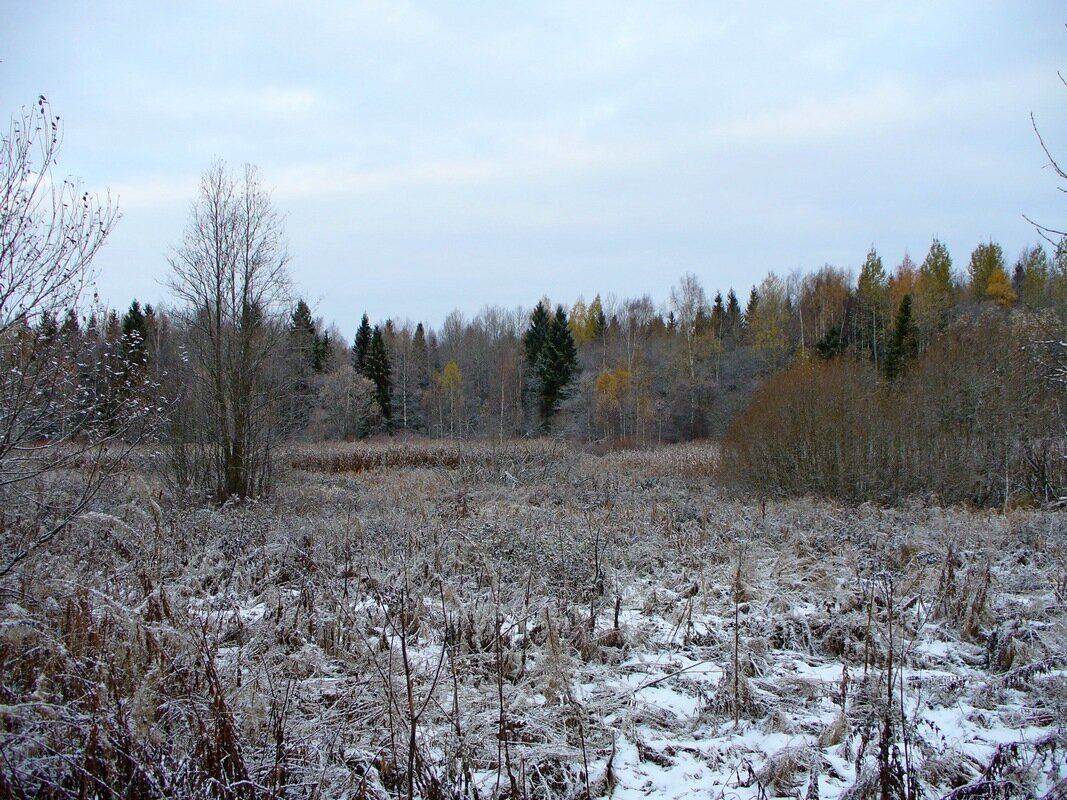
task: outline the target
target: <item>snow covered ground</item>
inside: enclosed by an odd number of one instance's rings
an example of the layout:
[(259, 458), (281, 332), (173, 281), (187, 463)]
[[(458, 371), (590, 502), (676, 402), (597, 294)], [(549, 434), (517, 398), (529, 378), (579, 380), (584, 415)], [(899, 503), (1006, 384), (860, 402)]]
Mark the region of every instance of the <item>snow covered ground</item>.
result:
[(431, 797), (1067, 797), (1067, 524), (1062, 512), (1024, 511), (996, 514), (926, 507), (849, 509), (812, 501), (743, 501), (721, 494), (708, 467), (715, 452), (698, 446), (594, 456), (547, 442), (504, 446), (428, 446), (418, 459), (379, 459), (362, 472), (342, 471), (344, 449), (299, 454), (272, 502), (218, 511), (161, 507), (151, 479), (131, 477), (125, 490), (30, 565), (5, 592), (0, 620), (0, 794), (74, 793), (113, 782), (142, 788), (144, 796)]

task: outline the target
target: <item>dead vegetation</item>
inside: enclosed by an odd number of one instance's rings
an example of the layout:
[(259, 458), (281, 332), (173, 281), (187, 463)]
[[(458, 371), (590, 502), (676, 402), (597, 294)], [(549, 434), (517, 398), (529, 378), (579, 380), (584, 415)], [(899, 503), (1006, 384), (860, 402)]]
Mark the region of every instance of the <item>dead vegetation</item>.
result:
[(1067, 527), (1055, 512), (977, 513), (960, 509), (843, 507), (803, 500), (750, 504), (722, 495), (705, 469), (715, 452), (697, 447), (594, 455), (549, 442), (502, 445), (366, 445), (297, 450), (273, 500), (210, 510), (178, 506), (151, 479), (130, 478), (0, 585), (0, 795), (15, 797), (617, 797), (710, 795), (716, 797), (1059, 797), (1064, 787), (1067, 704), (1067, 622), (1061, 586), (1067, 570)]

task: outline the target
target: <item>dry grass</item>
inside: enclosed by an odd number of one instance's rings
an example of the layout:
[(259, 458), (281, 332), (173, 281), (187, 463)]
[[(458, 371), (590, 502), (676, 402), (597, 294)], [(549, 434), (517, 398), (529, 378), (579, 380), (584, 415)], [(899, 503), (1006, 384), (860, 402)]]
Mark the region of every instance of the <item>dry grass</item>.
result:
[[(151, 478), (128, 480), (0, 588), (0, 796), (279, 797), (566, 797), (631, 792), (637, 780), (701, 769), (710, 791), (753, 797), (766, 792), (868, 795), (879, 791), (879, 769), (895, 768), (925, 795), (959, 791), (993, 777), (1037, 791), (1066, 774), (1062, 753), (1034, 737), (1061, 735), (1067, 700), (1063, 674), (1067, 632), (1061, 588), (1067, 542), (1062, 514), (1032, 511), (998, 515), (940, 508), (845, 508), (802, 500), (751, 504), (722, 495), (709, 476), (715, 450), (700, 447), (594, 454), (548, 441), (504, 444), (373, 443), (295, 449), (273, 500), (218, 510), (178, 507)], [(1006, 737), (1022, 723), (1030, 746), (994, 752), (977, 744), (980, 735)], [(966, 709), (951, 736), (934, 730), (956, 708)]]

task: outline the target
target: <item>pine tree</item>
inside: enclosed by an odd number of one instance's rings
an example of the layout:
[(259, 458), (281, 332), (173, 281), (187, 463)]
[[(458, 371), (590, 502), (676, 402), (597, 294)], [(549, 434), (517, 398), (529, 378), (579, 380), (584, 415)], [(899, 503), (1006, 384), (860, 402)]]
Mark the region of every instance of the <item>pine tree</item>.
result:
[(366, 376), (366, 362), (371, 343), (372, 335), (371, 327), (369, 323), (368, 315), (363, 313), (360, 325), (355, 336), (354, 343), (352, 349), (352, 365), (358, 374)]

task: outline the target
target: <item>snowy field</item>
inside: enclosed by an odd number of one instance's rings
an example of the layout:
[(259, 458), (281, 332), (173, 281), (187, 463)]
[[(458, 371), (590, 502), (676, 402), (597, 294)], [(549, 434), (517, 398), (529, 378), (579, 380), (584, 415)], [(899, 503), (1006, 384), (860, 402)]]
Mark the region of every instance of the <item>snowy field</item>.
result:
[(595, 455), (550, 442), (515, 445), (358, 445), (291, 452), (272, 501), (217, 511), (179, 509), (156, 479), (131, 473), (100, 507), (0, 586), (0, 796), (117, 796), (382, 798), (507, 797), (720, 798), (1067, 797), (1067, 518), (1061, 513), (1019, 509), (1006, 514), (926, 507), (850, 509), (812, 501), (736, 500), (718, 490), (710, 467), (715, 451), (697, 446)]

